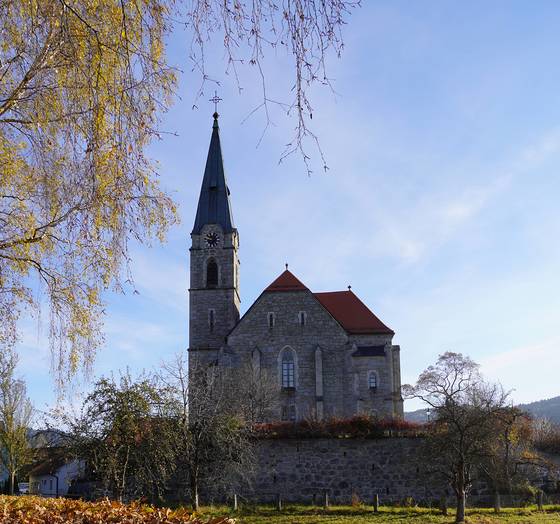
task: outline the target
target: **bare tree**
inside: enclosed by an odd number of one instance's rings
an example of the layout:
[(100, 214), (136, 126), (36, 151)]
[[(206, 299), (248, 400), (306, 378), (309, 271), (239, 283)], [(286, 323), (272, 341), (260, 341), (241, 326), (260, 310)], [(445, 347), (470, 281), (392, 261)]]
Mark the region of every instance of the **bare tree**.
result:
[[(233, 0), (219, 1), (194, 0), (188, 7), (186, 25), (193, 30), (190, 56), (196, 69), (200, 71), (203, 80), (199, 96), (205, 84), (210, 79), (205, 66), (205, 49), (217, 33), (221, 38), (226, 51), (228, 70), (238, 79), (238, 68), (243, 64), (249, 64), (257, 68), (262, 84), (262, 101), (253, 111), (264, 110), (268, 127), (270, 123), (270, 105), (278, 105), (289, 114), (295, 113), (296, 123), (294, 136), (287, 145), (282, 158), (296, 151), (301, 153), (309, 172), (308, 155), (305, 148), (305, 139), (310, 138), (315, 143), (324, 162), (324, 158), (316, 136), (309, 127), (313, 114), (313, 107), (309, 95), (310, 87), (317, 83), (333, 89), (326, 62), (330, 54), (339, 57), (344, 47), (342, 30), (351, 12), (361, 4), (361, 0), (301, 0), (296, 2), (271, 0), (248, 3), (237, 2)], [(293, 66), (292, 99), (284, 103), (272, 99), (268, 92), (263, 61), (267, 50), (277, 52), (280, 48), (291, 58)]]
[[(215, 367), (199, 368), (192, 366), (188, 372), (187, 391), (183, 390), (179, 391), (179, 406), (182, 424), (177, 455), (180, 461), (179, 470), (183, 472), (183, 480), (188, 483), (191, 503), (196, 511), (199, 507), (199, 499), (201, 487), (217, 487), (240, 475), (243, 476), (251, 463), (249, 435), (239, 416), (231, 410), (225, 382), (221, 378), (219, 369)], [(178, 366), (183, 366), (185, 361), (179, 358), (175, 361)], [(188, 398), (185, 412), (183, 399)], [(179, 373), (184, 377), (184, 368)]]
[(501, 435), (501, 428), (500, 422), (508, 411), (507, 400), (509, 395), (498, 385), (486, 383), (479, 373), (479, 366), (469, 358), (457, 353), (447, 352), (440, 356), (436, 364), (427, 368), (420, 376), (415, 386), (406, 385), (403, 389), (407, 398), (419, 398), (430, 407), (434, 415), (427, 441), (426, 453), (431, 469), (445, 479), (453, 489), (457, 500), (456, 522), (464, 522), (467, 495), (478, 471), (483, 469), (492, 454)]
[(535, 447), (542, 452), (556, 454), (560, 454), (560, 425), (553, 423), (550, 419), (544, 418), (533, 420), (533, 425), (532, 440)]
[(270, 421), (276, 418), (279, 403), (280, 387), (277, 377), (268, 370), (257, 367), (251, 361), (234, 368), (227, 368), (221, 371), (222, 379), (230, 393), (231, 410), (240, 416), (249, 429), (253, 429), (256, 424)]
[[(180, 430), (176, 444), (178, 483), (187, 487), (193, 508), (198, 510), (201, 488), (215, 493), (249, 481), (255, 465), (254, 448), (252, 438), (252, 426), (269, 412), (269, 401), (268, 388), (258, 383), (257, 375), (245, 374), (243, 370), (217, 366), (205, 367), (192, 362), (188, 368), (186, 355), (182, 354), (162, 367), (161, 380), (175, 392), (176, 417), (180, 424)], [(249, 394), (248, 387), (255, 388)]]
[(19, 471), (32, 460), (33, 454), (28, 438), (33, 412), (31, 403), (27, 396), (26, 385), (22, 380), (17, 378), (15, 374), (17, 362), (17, 357), (13, 349), (0, 353), (0, 462), (8, 472), (9, 478), (9, 493), (13, 494), (15, 490), (15, 479)]

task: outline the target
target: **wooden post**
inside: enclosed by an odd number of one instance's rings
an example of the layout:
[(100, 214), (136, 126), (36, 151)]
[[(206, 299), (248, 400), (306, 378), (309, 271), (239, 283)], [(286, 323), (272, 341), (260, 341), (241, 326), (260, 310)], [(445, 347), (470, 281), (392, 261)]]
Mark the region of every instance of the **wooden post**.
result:
[(537, 501), (538, 509), (539, 511), (543, 511), (543, 497), (544, 493), (542, 489), (541, 488), (538, 492), (537, 497)]
[(447, 498), (445, 495), (441, 500), (440, 503), (440, 507), (443, 515), (446, 516), (447, 516), (448, 513)]
[(500, 513), (501, 509), (501, 503), (500, 494), (497, 490), (494, 495), (494, 512), (496, 513)]
[(277, 496), (277, 509), (278, 511), (282, 511), (282, 498), (280, 493), (278, 493)]
[(233, 511), (238, 511), (238, 498), (236, 493), (234, 493), (233, 496)]
[(379, 510), (379, 497), (378, 493), (375, 493), (373, 503), (374, 511), (376, 514)]
[(324, 507), (326, 510), (329, 506), (329, 499), (328, 492), (326, 489), (324, 492)]

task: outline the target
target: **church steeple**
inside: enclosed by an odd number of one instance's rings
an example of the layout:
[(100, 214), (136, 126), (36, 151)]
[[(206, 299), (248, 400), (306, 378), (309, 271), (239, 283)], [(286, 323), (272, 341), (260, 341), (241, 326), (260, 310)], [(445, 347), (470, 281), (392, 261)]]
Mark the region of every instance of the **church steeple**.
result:
[(212, 133), (193, 230), (191, 234), (190, 263), (189, 313), (190, 317), (189, 325), (190, 339), (189, 347), (193, 354), (202, 352), (210, 359), (216, 358), (214, 353), (224, 345), (226, 336), (239, 320), (240, 301), (239, 290), (239, 234), (233, 222), (229, 192), (224, 171), (217, 112), (215, 112)]
[(214, 120), (211, 139), (206, 164), (198, 205), (195, 222), (192, 233), (199, 235), (204, 225), (209, 224), (216, 224), (221, 226), (224, 233), (230, 233), (235, 229), (233, 219), (230, 200), (229, 196), (230, 192), (228, 188), (223, 165), (223, 160), (220, 141), (218, 119), (219, 115), (216, 111), (213, 116)]

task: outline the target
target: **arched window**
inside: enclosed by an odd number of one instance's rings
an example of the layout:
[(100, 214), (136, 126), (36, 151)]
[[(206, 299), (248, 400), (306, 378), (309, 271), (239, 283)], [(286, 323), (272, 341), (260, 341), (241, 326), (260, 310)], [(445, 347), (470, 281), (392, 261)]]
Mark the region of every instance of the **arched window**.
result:
[(370, 390), (376, 390), (378, 386), (378, 377), (376, 372), (374, 371), (370, 371), (368, 375), (368, 386)]
[(305, 311), (300, 311), (298, 315), (299, 324), (303, 327), (306, 323), (306, 316), (307, 316)]
[(212, 332), (214, 331), (215, 321), (215, 310), (213, 309), (209, 309), (208, 316), (208, 321), (210, 332)]
[(286, 348), (282, 351), (281, 364), (281, 384), (282, 388), (287, 389), (291, 389), (295, 388), (295, 358), (294, 351), (290, 348)]
[(268, 325), (269, 329), (272, 329), (274, 327), (275, 323), (275, 316), (273, 312), (269, 312), (267, 316)]
[(296, 421), (296, 406), (294, 405), (284, 405), (286, 406), (282, 406), (281, 415), (281, 420), (284, 421)]
[(207, 264), (206, 281), (206, 288), (212, 288), (217, 287), (218, 283), (218, 266), (214, 259), (210, 259)]

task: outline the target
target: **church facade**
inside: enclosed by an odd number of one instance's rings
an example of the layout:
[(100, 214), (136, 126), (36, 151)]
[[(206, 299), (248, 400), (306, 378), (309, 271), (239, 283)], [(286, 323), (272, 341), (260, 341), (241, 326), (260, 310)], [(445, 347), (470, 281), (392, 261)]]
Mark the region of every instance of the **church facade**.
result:
[(224, 170), (217, 113), (215, 113), (211, 139), (194, 226), (191, 234), (189, 303), (190, 307), (189, 342), (189, 366), (225, 365), (247, 370), (247, 364), (258, 370), (265, 370), (277, 383), (278, 399), (275, 420), (293, 421), (311, 417), (320, 419), (331, 417), (346, 418), (361, 414), (386, 418), (400, 418), (404, 414), (401, 393), (400, 348), (392, 343), (394, 333), (350, 290), (314, 293), (287, 268), (266, 288), (244, 314), (240, 317), (240, 288), (239, 233), (234, 225), (229, 190)]

